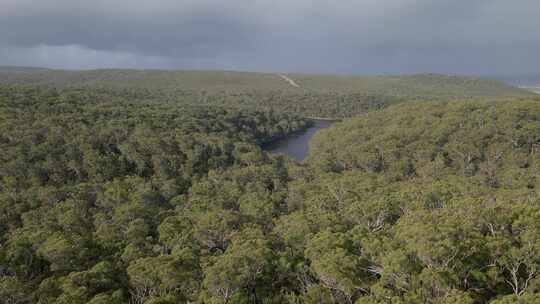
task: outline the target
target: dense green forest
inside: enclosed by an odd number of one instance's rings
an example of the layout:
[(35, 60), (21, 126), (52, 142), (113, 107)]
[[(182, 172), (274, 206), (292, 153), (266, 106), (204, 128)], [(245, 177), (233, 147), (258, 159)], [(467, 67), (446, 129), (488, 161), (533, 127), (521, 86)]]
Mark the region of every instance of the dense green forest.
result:
[[(534, 100), (428, 102), (415, 102), (397, 105), (378, 113), (371, 113), (322, 131), (313, 139), (309, 162), (311, 172), (289, 185), (289, 203), (296, 208), (287, 218), (303, 218), (312, 237), (303, 239), (304, 258), (309, 259), (322, 293), (333, 299), (338, 295), (347, 301), (355, 300), (360, 303), (540, 303), (540, 99)], [(317, 246), (317, 253), (311, 259), (312, 246)]]
[[(259, 97), (270, 93), (241, 93), (125, 87), (45, 85), (40, 86), (0, 86), (0, 303), (83, 304), (268, 303), (311, 304), (477, 304), (540, 304), (540, 100), (516, 89), (516, 95), (446, 95), (437, 93), (432, 102), (423, 97), (401, 100), (396, 94), (384, 93), (391, 102), (351, 103), (338, 111), (327, 103), (319, 106), (320, 115), (349, 116), (367, 112), (319, 132), (313, 140), (307, 161), (299, 164), (285, 157), (267, 154), (259, 146), (305, 128), (310, 122), (303, 117), (316, 114), (300, 98), (286, 104), (293, 114), (285, 114), (288, 108)], [(345, 90), (300, 93), (336, 101), (337, 94), (355, 95)], [(427, 76), (421, 75), (415, 86), (425, 86)]]
[[(200, 297), (203, 266), (211, 263), (210, 258), (224, 252), (230, 238), (222, 229), (240, 229), (240, 220), (252, 213), (258, 202), (279, 202), (285, 188), (284, 161), (274, 161), (262, 152), (258, 145), (302, 129), (310, 122), (298, 117), (268, 112), (250, 112), (210, 107), (181, 107), (168, 103), (147, 103), (85, 90), (62, 90), (31, 88), (1, 87), (0, 92), (0, 233), (0, 298), (6, 298), (6, 303), (105, 303), (142, 302), (156, 297), (175, 302)], [(221, 213), (218, 202), (209, 201), (204, 195), (221, 196), (223, 190), (208, 183), (224, 172), (237, 175), (238, 196), (243, 192), (245, 216), (238, 211)], [(264, 197), (252, 203), (247, 189), (257, 189)], [(195, 199), (198, 190), (203, 204), (195, 204), (187, 199)], [(190, 230), (196, 225), (199, 232), (181, 232), (181, 225)], [(209, 172), (216, 176), (209, 180)]]
[(294, 74), (287, 75), (294, 80), (298, 87), (293, 86), (277, 74), (217, 71), (173, 71), (151, 70), (104, 70), (70, 71), (32, 68), (0, 67), (0, 84), (33, 85), (61, 88), (69, 87), (98, 89), (113, 94), (157, 101), (169, 100), (184, 105), (202, 105), (233, 107), (245, 109), (266, 111), (270, 109), (280, 112), (293, 113), (306, 117), (335, 118), (349, 117), (386, 107), (399, 102), (415, 100), (448, 100), (470, 98), (501, 97), (529, 97), (535, 93), (506, 85), (499, 81), (469, 77), (426, 74), (395, 76), (341, 76)]

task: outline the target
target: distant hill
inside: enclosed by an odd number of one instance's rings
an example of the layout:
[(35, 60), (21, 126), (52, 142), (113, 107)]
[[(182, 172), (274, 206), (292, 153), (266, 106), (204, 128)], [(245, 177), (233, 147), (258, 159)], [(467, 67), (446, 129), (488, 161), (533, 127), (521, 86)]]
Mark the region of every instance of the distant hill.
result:
[(461, 76), (452, 76), (437, 74), (417, 74), (415, 75), (391, 76), (318, 76), (298, 75), (296, 79), (310, 87), (361, 92), (366, 92), (370, 94), (378, 94), (403, 97), (410, 96), (437, 97), (450, 96), (515, 96), (528, 95), (528, 93), (518, 88), (508, 85), (496, 80)]
[(111, 69), (76, 71), (33, 68), (0, 67), (0, 84), (13, 85), (50, 86), (60, 88), (77, 88), (81, 87), (118, 92), (124, 97), (128, 92), (132, 99), (163, 100), (185, 104), (229, 106), (244, 108), (269, 109), (282, 112), (295, 113), (308, 117), (331, 118), (350, 117), (373, 110), (381, 109), (398, 102), (416, 100), (445, 100), (459, 98), (500, 98), (529, 97), (535, 94), (530, 91), (511, 86), (497, 80), (479, 78), (433, 74), (424, 74), (397, 76), (347, 76), (292, 74), (280, 74), (222, 71), (184, 71)]
[(528, 94), (522, 90), (505, 84), (499, 81), (479, 78), (433, 74), (424, 74), (400, 76), (348, 76), (288, 74), (298, 85), (298, 87), (292, 85), (278, 74), (245, 72), (217, 71), (186, 71), (144, 70), (110, 69), (79, 71), (55, 70), (35, 68), (0, 67), (0, 83), (7, 84), (31, 84), (61, 86), (102, 86), (121, 87), (168, 88), (196, 90), (281, 90), (299, 92), (305, 91), (326, 92), (333, 91), (398, 96), (511, 96)]
[(496, 76), (492, 77), (492, 78), (513, 86), (539, 86), (540, 88), (540, 74), (536, 74), (538, 75), (530, 75), (508, 76)]
[(14, 66), (0, 66), (0, 73), (24, 73), (42, 71), (46, 71), (50, 69), (36, 67), (32, 67)]
[(519, 76), (498, 76), (492, 77), (507, 84), (521, 88), (535, 93), (540, 94), (540, 75), (523, 75)]

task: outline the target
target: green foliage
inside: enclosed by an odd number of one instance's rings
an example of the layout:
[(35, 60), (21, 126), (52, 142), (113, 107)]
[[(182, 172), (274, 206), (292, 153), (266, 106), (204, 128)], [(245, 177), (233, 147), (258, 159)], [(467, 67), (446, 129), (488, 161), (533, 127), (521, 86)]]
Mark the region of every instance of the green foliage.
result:
[(7, 276), (0, 276), (0, 297), (3, 303), (17, 303), (15, 304), (24, 303), (30, 303), (29, 298), (29, 293), (28, 286), (25, 286), (24, 283), (17, 279), (17, 277)]
[(213, 258), (209, 266), (205, 271), (204, 285), (210, 294), (212, 303), (235, 303), (250, 300), (250, 302), (257, 301), (258, 286), (257, 282), (263, 278), (269, 266), (271, 255), (271, 250), (268, 243), (261, 231), (256, 228), (248, 227), (241, 231), (233, 237), (231, 244), (223, 255)]
[[(277, 163), (261, 151), (260, 145), (304, 128), (310, 123), (296, 116), (279, 114), (271, 111), (254, 111), (194, 106), (182, 106), (164, 101), (144, 101), (136, 92), (119, 94), (95, 89), (67, 89), (61, 90), (37, 88), (0, 87), (0, 210), (0, 274), (2, 289), (9, 303), (127, 303), (175, 303), (196, 300), (202, 292), (203, 273), (210, 272), (210, 260), (216, 253), (225, 253), (216, 265), (234, 263), (248, 256), (247, 252), (237, 257), (228, 247), (243, 249), (236, 234), (244, 225), (252, 222), (269, 226), (274, 216), (274, 209), (284, 198), (286, 178)], [(249, 264), (242, 271), (242, 287), (255, 285), (250, 280), (251, 271), (259, 272)], [(251, 248), (255, 253), (267, 241), (259, 234)], [(265, 247), (262, 254), (265, 260), (270, 249)]]
[[(351, 269), (340, 273), (351, 275), (360, 270), (366, 271), (365, 275), (355, 274), (354, 279), (364, 279), (364, 285), (356, 283), (358, 292), (345, 300), (360, 303), (491, 303), (507, 303), (534, 303), (537, 290), (540, 229), (538, 215), (540, 208), (538, 176), (540, 169), (540, 155), (536, 150), (539, 144), (534, 126), (540, 121), (540, 107), (537, 100), (516, 100), (509, 102), (420, 102), (397, 105), (378, 113), (373, 113), (338, 124), (317, 134), (313, 142), (307, 169), (312, 171), (310, 184), (297, 182), (290, 197), (303, 199), (302, 211), (307, 221), (318, 223), (321, 235), (332, 235), (320, 242), (329, 248), (315, 251), (309, 242), (306, 257), (314, 260), (311, 265), (319, 282), (330, 290), (334, 300), (345, 294), (343, 286), (355, 286), (350, 278), (339, 277), (340, 269), (352, 265)], [(345, 234), (355, 250), (346, 249), (337, 254), (335, 245)], [(352, 264), (351, 253), (359, 258), (363, 266)], [(325, 281), (332, 280), (343, 285), (328, 286)], [(333, 253), (341, 263), (335, 263), (328, 255)]]
[[(259, 107), (243, 107), (230, 100), (218, 100), (219, 93), (202, 94), (206, 103), (179, 102), (166, 97), (192, 98), (150, 88), (132, 89), (127, 85), (121, 89), (0, 87), (0, 303), (86, 304), (261, 303), (431, 304), (538, 303), (540, 291), (540, 103), (534, 99), (438, 101), (402, 103), (337, 124), (316, 134), (307, 163), (300, 164), (264, 152), (259, 146), (307, 127), (308, 120)], [(467, 91), (486, 83), (460, 79), (418, 75), (414, 89), (425, 93), (446, 81)], [(303, 85), (324, 86), (317, 77), (296, 75)], [(394, 82), (397, 96), (409, 78), (387, 78), (377, 80)], [(356, 113), (347, 106), (336, 112), (329, 105), (319, 105), (325, 114)], [(310, 113), (299, 103), (296, 113)], [(332, 92), (319, 91), (317, 96), (334, 96)], [(247, 93), (241, 92), (234, 98), (243, 99)]]
[[(183, 106), (187, 105), (232, 107), (255, 110), (271, 109), (286, 113), (295, 113), (307, 117), (339, 118), (352, 116), (383, 108), (399, 102), (415, 100), (449, 100), (457, 98), (499, 97), (530, 97), (535, 93), (509, 86), (494, 80), (467, 77), (426, 74), (395, 76), (343, 76), (294, 74), (288, 76), (300, 84), (299, 88), (293, 86), (276, 74), (217, 71), (203, 71), (115, 70), (71, 71), (36, 69), (0, 69), (0, 84), (34, 85), (62, 88), (71, 87), (86, 88), (132, 99), (174, 102)], [(278, 128), (285, 125), (277, 124)]]
[(181, 256), (172, 256), (166, 255), (139, 259), (131, 263), (127, 269), (131, 289), (132, 298), (137, 302), (146, 302), (148, 301), (162, 303), (164, 297), (176, 300), (176, 302), (191, 298), (198, 287), (198, 283), (200, 276), (200, 272), (197, 257), (188, 253)]

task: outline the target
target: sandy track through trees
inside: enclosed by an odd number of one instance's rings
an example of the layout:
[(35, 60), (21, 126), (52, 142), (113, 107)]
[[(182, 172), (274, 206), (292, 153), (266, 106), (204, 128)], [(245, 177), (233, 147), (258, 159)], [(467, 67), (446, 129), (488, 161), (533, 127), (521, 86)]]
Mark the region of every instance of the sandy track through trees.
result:
[(292, 79), (285, 75), (281, 74), (279, 74), (279, 78), (280, 77), (286, 81), (292, 86), (299, 88), (300, 88), (300, 85), (299, 85)]

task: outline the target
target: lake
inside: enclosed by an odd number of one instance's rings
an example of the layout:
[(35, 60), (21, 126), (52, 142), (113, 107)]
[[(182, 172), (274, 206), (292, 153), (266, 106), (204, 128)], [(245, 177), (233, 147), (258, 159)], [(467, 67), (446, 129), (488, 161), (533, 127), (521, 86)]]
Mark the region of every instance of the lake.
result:
[(264, 150), (276, 154), (283, 154), (291, 157), (299, 161), (303, 161), (307, 155), (309, 148), (309, 142), (314, 135), (320, 130), (328, 127), (332, 125), (336, 121), (320, 120), (313, 120), (314, 124), (310, 127), (304, 131), (293, 134), (286, 138), (272, 143), (264, 147)]

